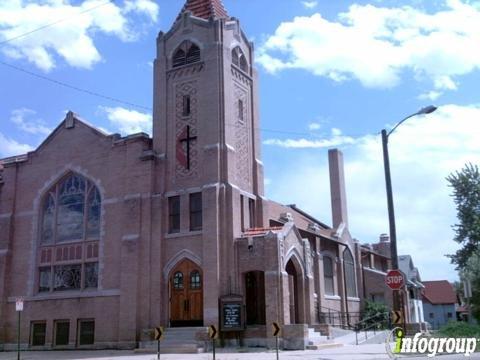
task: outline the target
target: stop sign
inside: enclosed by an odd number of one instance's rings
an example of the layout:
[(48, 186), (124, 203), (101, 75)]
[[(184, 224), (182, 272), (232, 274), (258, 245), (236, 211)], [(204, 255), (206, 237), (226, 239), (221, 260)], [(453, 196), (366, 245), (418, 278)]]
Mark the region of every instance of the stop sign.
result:
[(397, 290), (403, 287), (404, 285), (404, 276), (402, 272), (398, 270), (390, 270), (387, 274), (385, 278), (385, 282), (388, 287), (393, 290)]

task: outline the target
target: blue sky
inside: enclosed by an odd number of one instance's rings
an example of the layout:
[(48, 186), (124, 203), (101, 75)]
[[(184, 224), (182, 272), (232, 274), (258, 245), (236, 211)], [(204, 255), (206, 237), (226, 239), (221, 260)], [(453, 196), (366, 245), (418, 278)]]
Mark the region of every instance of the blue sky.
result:
[[(351, 234), (362, 242), (375, 242), (388, 227), (379, 131), (384, 127), (391, 128), (397, 121), (429, 104), (439, 105), (439, 110), (431, 115), (412, 118), (391, 136), (390, 146), (400, 254), (412, 254), (424, 280), (455, 279), (457, 274), (444, 255), (455, 251), (451, 226), (456, 221), (455, 211), (445, 177), (468, 162), (479, 163), (480, 105), (478, 86), (480, 79), (480, 53), (477, 49), (480, 42), (480, 2), (461, 0), (373, 0), (369, 1), (223, 0), (229, 14), (240, 19), (245, 33), (256, 44), (257, 66), (260, 76), (261, 120), (267, 196), (280, 202), (296, 204), (327, 224), (331, 222), (327, 159), (328, 148), (338, 147), (344, 151)], [(0, 122), (0, 158), (34, 149), (63, 118), (66, 111), (71, 109), (93, 124), (109, 132), (127, 133), (151, 130), (152, 64), (155, 53), (155, 39), (159, 30), (168, 31), (185, 0), (132, 0), (113, 3), (97, 0), (78, 1), (50, 0), (35, 2), (5, 0), (0, 3)], [(8, 67), (5, 63), (44, 76), (139, 106), (133, 106), (85, 94), (40, 79)], [(36, 28), (65, 19), (55, 25), (14, 40), (10, 39)]]

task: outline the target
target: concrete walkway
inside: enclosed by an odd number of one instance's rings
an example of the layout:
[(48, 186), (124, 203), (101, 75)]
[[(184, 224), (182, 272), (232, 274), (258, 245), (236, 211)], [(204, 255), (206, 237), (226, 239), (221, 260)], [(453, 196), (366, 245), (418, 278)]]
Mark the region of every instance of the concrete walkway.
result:
[[(385, 349), (385, 345), (379, 344), (356, 345), (346, 345), (340, 348), (325, 349), (316, 351), (296, 351), (280, 352), (280, 360), (366, 360), (389, 359)], [(21, 360), (125, 360), (129, 359), (138, 360), (155, 360), (157, 355), (137, 355), (130, 351), (52, 351), (48, 352), (25, 352), (21, 354)], [(252, 352), (250, 348), (248, 352), (231, 352), (227, 353), (221, 350), (217, 353), (216, 360), (259, 360), (276, 360), (276, 355), (274, 351), (268, 351)], [(207, 354), (161, 354), (161, 360), (212, 360), (212, 353)], [(462, 355), (437, 356), (442, 360), (459, 359), (480, 359), (480, 353), (476, 353), (467, 358)], [(0, 352), (0, 360), (17, 360), (16, 353), (10, 353)], [(409, 357), (405, 359), (427, 359), (426, 355), (425, 357)]]

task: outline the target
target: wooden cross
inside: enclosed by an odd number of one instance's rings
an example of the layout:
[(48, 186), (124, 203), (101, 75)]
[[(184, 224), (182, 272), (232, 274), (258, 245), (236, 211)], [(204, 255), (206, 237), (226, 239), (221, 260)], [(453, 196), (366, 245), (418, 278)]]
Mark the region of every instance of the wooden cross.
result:
[(191, 126), (187, 125), (187, 133), (185, 138), (179, 140), (182, 143), (186, 142), (186, 154), (187, 160), (186, 169), (189, 170), (190, 170), (190, 144), (191, 142), (196, 140), (197, 138), (197, 136), (190, 136), (190, 127)]

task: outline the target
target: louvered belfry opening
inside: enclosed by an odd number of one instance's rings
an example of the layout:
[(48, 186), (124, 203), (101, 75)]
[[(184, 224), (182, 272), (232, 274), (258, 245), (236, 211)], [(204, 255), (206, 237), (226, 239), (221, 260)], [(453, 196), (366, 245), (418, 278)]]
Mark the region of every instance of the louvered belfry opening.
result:
[(195, 44), (189, 41), (185, 41), (176, 50), (172, 59), (172, 65), (174, 68), (189, 64), (192, 64), (201, 61), (201, 52), (199, 47)]
[(177, 18), (178, 21), (182, 14), (186, 11), (190, 11), (194, 17), (199, 17), (204, 19), (215, 18), (213, 19), (222, 18), (228, 18), (228, 14), (221, 0), (187, 0), (182, 10)]

